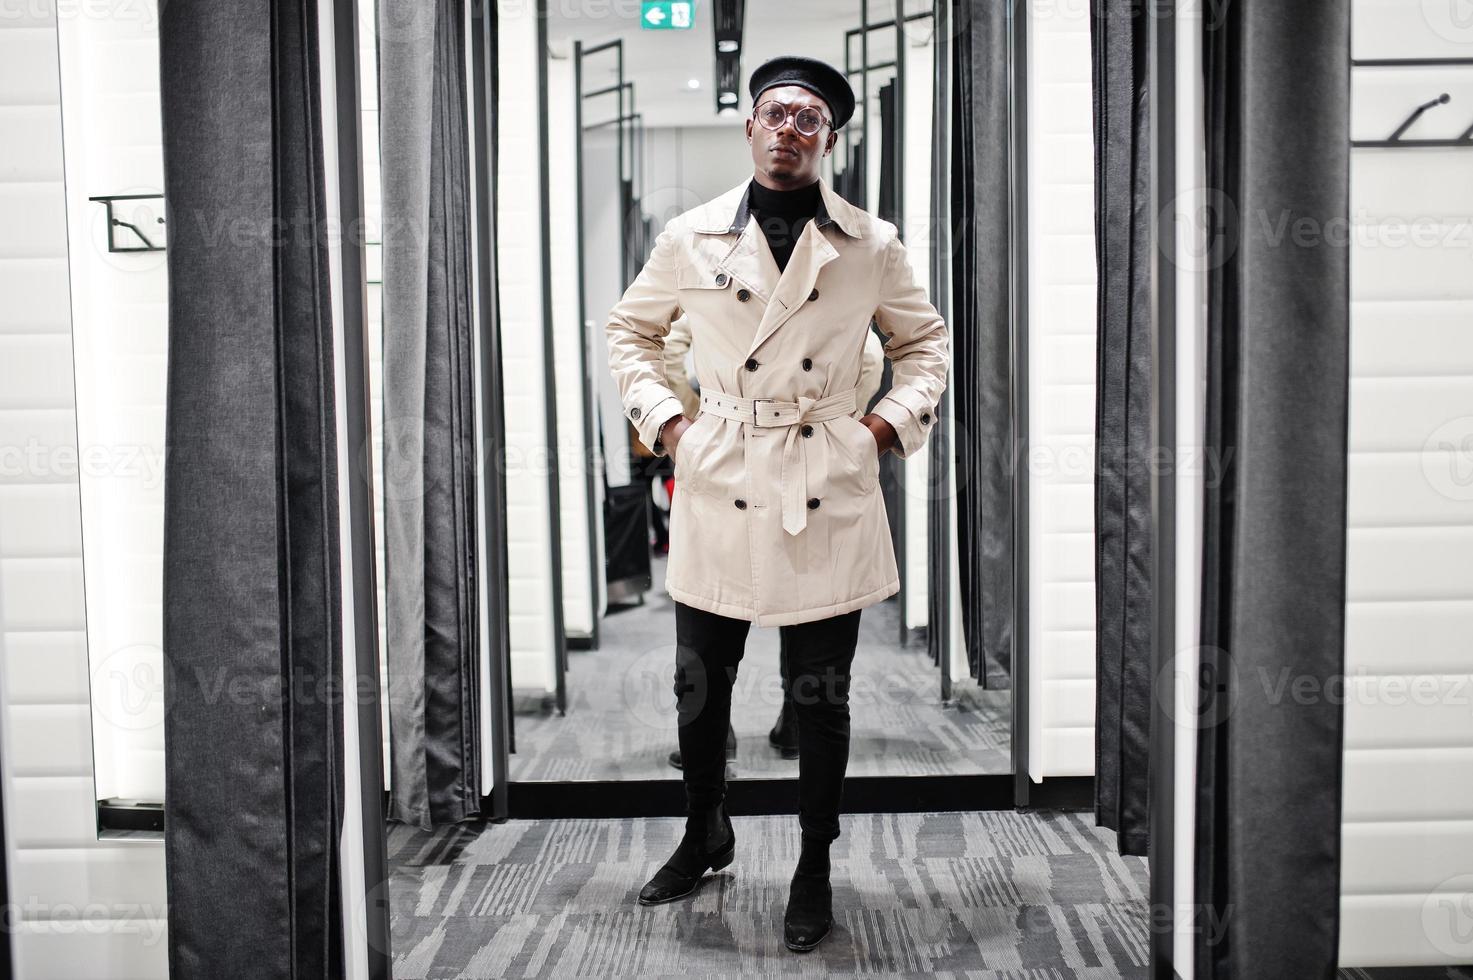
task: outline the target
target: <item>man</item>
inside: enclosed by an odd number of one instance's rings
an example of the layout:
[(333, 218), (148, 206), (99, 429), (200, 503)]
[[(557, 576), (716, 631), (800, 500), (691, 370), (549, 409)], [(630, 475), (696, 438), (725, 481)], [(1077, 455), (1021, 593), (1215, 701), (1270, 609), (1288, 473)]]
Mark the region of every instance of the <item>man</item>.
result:
[[(861, 610), (899, 591), (899, 577), (878, 480), (882, 453), (913, 456), (926, 445), (948, 374), (949, 338), (946, 326), (917, 281), (894, 226), (842, 200), (819, 175), (854, 107), (854, 95), (842, 73), (815, 59), (783, 56), (758, 67), (748, 84), (755, 111), (744, 127), (754, 165), (754, 177), (665, 225), (642, 271), (610, 313), (607, 328), (611, 367), (627, 414), (650, 449), (675, 457), (667, 588), (676, 608), (676, 697), (688, 817), (681, 844), (639, 893), (643, 905), (670, 901), (693, 892), (704, 873), (732, 863), (736, 840), (725, 804), (724, 737), (729, 724), (731, 692), (749, 626), (780, 626), (787, 640), (787, 677), (798, 717), (801, 854), (791, 882), (783, 932), (788, 949), (812, 950), (832, 929), (829, 846), (840, 834), (839, 811), (849, 746), (848, 690)], [(690, 319), (702, 410), (692, 422), (663, 376), (662, 346), (672, 320), (683, 312)], [(854, 417), (864, 340), (872, 320), (888, 338), (885, 351), (893, 367), (893, 387), (860, 419)]]

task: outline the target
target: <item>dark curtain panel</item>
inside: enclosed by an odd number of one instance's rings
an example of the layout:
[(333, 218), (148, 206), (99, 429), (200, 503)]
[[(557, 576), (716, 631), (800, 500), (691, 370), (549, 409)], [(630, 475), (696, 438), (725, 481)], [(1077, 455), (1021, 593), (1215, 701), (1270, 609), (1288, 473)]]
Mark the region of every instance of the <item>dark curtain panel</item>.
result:
[(1011, 161), (1009, 59), (1009, 10), (1012, 0), (964, 0), (955, 5), (952, 123), (952, 317), (955, 341), (953, 394), (959, 575), (963, 622), (971, 673), (988, 689), (1009, 688), (1013, 621), (1013, 498), (1011, 381)]
[(639, 247), (640, 232), (637, 223), (639, 219), (637, 211), (632, 179), (621, 178), (619, 188), (621, 207), (622, 232), (627, 238), (626, 247), (624, 251), (625, 265), (623, 272), (625, 283), (632, 283), (643, 266), (645, 258)]
[[(832, 181), (832, 188), (844, 199), (860, 207), (864, 207), (864, 141), (861, 137), (849, 145), (847, 165), (842, 169), (835, 169)], [(851, 121), (850, 126), (856, 126), (855, 122)]]
[(1152, 617), (1151, 386), (1151, 199), (1147, 71), (1147, 8), (1131, 0), (1094, 0), (1091, 9), (1096, 198), (1097, 302), (1096, 455), (1094, 496), (1096, 559), (1096, 732), (1095, 807), (1097, 824), (1116, 830), (1120, 854), (1147, 854)]
[(900, 143), (899, 121), (895, 81), (891, 79), (878, 88), (880, 141), (879, 184), (875, 212), (882, 219), (900, 224), (899, 203), (900, 189), (897, 177), (897, 168)]
[(476, 817), (480, 814), (479, 623), (478, 619), (475, 421), (472, 306), (474, 285), (470, 259), (471, 183), (465, 83), (464, 0), (380, 0), (380, 75), (384, 245), (383, 326), (385, 563), (391, 750), (391, 818), (427, 829)]
[(343, 977), (339, 891), (343, 785), (338, 480), (317, 38), (315, 0), (176, 1), (160, 7), (160, 63), (166, 193), (170, 234), (163, 639), (166, 670), (166, 852), (170, 976), (175, 979)]
[[(1198, 932), (1195, 976), (1215, 980), (1268, 977), (1327, 978), (1335, 977), (1339, 932), (1343, 707), (1333, 695), (1309, 700), (1276, 694), (1280, 677), (1330, 692), (1343, 675), (1349, 302), (1348, 246), (1334, 231), (1349, 223), (1349, 4), (1238, 0), (1225, 6), (1205, 29), (1207, 186), (1216, 210), (1208, 302), (1207, 453), (1224, 467), (1222, 481), (1209, 483), (1205, 497), (1201, 676), (1206, 722), (1198, 741), (1196, 907), (1226, 923), (1220, 942)], [(1279, 238), (1282, 227), (1302, 229)]]

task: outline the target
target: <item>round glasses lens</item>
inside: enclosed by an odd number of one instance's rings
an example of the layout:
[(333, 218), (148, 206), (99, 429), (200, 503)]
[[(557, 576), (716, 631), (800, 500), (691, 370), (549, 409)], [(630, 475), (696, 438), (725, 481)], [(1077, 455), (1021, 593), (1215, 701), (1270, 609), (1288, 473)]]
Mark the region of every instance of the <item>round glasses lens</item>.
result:
[(794, 120), (796, 129), (804, 135), (814, 135), (822, 127), (822, 115), (814, 108), (804, 108), (797, 113)]
[(763, 126), (771, 130), (780, 129), (786, 118), (786, 113), (782, 107), (773, 102), (768, 102), (759, 108), (758, 118)]

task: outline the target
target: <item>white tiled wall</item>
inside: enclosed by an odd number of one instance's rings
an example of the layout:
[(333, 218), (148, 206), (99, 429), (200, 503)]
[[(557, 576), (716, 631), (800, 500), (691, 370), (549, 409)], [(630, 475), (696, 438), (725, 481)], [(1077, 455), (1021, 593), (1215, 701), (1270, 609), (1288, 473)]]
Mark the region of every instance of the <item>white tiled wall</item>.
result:
[(512, 683), (515, 688), (552, 691), (557, 683), (551, 558), (554, 550), (549, 509), (543, 337), (541, 236), (538, 119), (541, 109), (538, 98), (536, 18), (527, 4), (502, 4), (499, 27), (500, 139), (497, 180), (498, 256), (506, 434), (506, 474), (509, 584), (508, 595)]
[[(1353, 228), (1346, 670), (1349, 678), (1346, 712), (1341, 954), (1342, 966), (1449, 964), (1473, 962), (1473, 642), (1473, 294), (1473, 149), (1356, 149), (1352, 154), (1351, 207)], [(1453, 138), (1473, 123), (1473, 69), (1469, 67), (1353, 68), (1352, 129), (1357, 139), (1385, 139), (1416, 105), (1448, 92), (1453, 102), (1430, 112), (1403, 138)], [(1353, 43), (1355, 58), (1473, 57), (1473, 25), (1458, 25), (1450, 5), (1356, 0)]]
[(1029, 555), (1029, 773), (1033, 777), (1093, 775), (1095, 704), (1093, 488), (1096, 269), (1093, 230), (1093, 165), (1091, 63), (1088, 6), (1035, 0), (1029, 4), (1029, 264), (1029, 459), (1030, 498)]
[(157, 978), (166, 976), (164, 853), (159, 844), (99, 842), (96, 831), (77, 479), (63, 463), (76, 446), (56, 18), (50, 2), (26, 4), (20, 15), (0, 20), (0, 212), (27, 217), (0, 225), (0, 361), (7, 377), (0, 400), (0, 739), (5, 749), (0, 767), (16, 973), (23, 978)]
[[(558, 56), (548, 58), (549, 182), (557, 191), (549, 194), (552, 304), (559, 452), (559, 533), (563, 573), (563, 607), (565, 631), (571, 636), (591, 636), (596, 616), (602, 615), (601, 590), (594, 592), (590, 566), (595, 563), (602, 581), (603, 553), (601, 536), (596, 550), (591, 550), (594, 529), (589, 523), (589, 468), (592, 464), (591, 447), (586, 445), (584, 420), (589, 409), (585, 397), (585, 356), (579, 306), (576, 146), (576, 98), (570, 45)], [(589, 331), (589, 351), (594, 350), (593, 339), (603, 348), (602, 332)]]
[[(904, 156), (903, 218), (901, 228), (910, 262), (918, 281), (930, 285), (932, 219), (931, 194), (932, 117), (934, 78), (934, 37), (929, 20), (915, 23), (903, 33), (905, 72), (903, 85), (904, 125), (900, 148)], [(929, 494), (920, 490), (930, 485), (930, 453), (921, 451), (899, 464), (904, 467), (907, 491), (900, 502), (905, 509), (905, 623), (911, 629), (929, 625)], [(930, 6), (911, 0), (903, 6), (908, 16)]]

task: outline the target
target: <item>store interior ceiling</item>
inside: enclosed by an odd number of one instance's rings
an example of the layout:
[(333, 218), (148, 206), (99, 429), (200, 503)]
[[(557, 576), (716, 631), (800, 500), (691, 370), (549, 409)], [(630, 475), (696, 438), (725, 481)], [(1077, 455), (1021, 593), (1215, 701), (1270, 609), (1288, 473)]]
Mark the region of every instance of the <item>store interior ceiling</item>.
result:
[[(634, 83), (635, 105), (646, 127), (740, 126), (752, 109), (745, 84), (753, 69), (774, 56), (796, 54), (818, 58), (843, 69), (845, 32), (860, 25), (861, 0), (745, 0), (739, 71), (739, 102), (736, 112), (721, 114), (717, 111), (716, 87), (717, 57), (713, 26), (716, 0), (695, 0), (693, 27), (687, 30), (645, 30), (640, 25), (640, 4), (629, 0), (612, 0), (602, 3), (585, 0), (547, 0), (549, 47), (553, 58), (572, 57), (572, 41), (582, 41), (585, 48), (616, 39), (623, 39), (625, 79)], [(616, 83), (616, 66), (612, 51), (585, 58), (583, 90), (592, 91)], [(871, 60), (893, 57), (894, 32), (876, 30), (871, 37)], [(871, 21), (892, 19), (895, 7), (893, 0), (869, 0)], [(615, 115), (612, 107), (588, 105), (584, 121), (591, 123)], [(928, 36), (931, 27), (928, 20), (917, 23), (914, 29)], [(929, 3), (906, 3), (907, 11), (929, 9)]]

